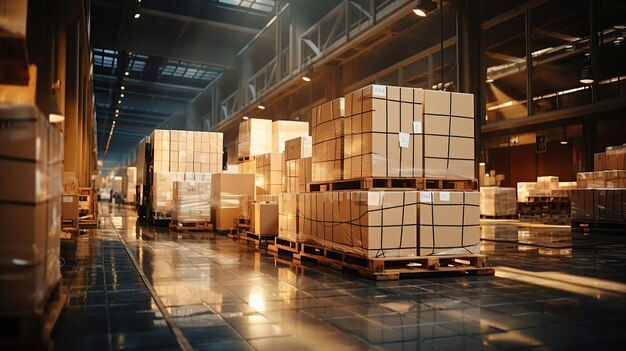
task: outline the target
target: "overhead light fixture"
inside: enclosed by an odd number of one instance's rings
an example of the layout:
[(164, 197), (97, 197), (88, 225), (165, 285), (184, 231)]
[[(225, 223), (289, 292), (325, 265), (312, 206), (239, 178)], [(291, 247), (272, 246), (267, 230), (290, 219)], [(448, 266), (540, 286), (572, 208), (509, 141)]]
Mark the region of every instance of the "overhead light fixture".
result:
[(118, 104), (121, 104), (123, 102), (120, 100), (118, 100)]
[(593, 75), (593, 71), (591, 65), (591, 61), (590, 57), (587, 56), (583, 61), (583, 65), (581, 73), (580, 80), (579, 81), (584, 84), (592, 84), (594, 81)]
[(570, 51), (574, 49), (574, 45), (572, 44), (566, 44), (565, 47), (566, 50)]
[(415, 14), (420, 17), (426, 17), (429, 13), (433, 11), (437, 8), (437, 4), (432, 0), (417, 0), (417, 2), (416, 6), (413, 10), (414, 14)]
[(124, 93), (121, 93), (120, 96), (122, 98), (125, 96)]
[(115, 111), (117, 115), (119, 113), (119, 109), (117, 109)]
[(306, 82), (310, 82), (312, 79), (314, 75), (314, 71), (312, 66), (309, 66), (305, 74), (302, 78), (302, 80)]
[(119, 117), (119, 113), (117, 113), (116, 112), (115, 117)]
[(562, 135), (560, 140), (560, 144), (563, 145), (567, 145), (568, 143), (566, 131), (566, 127), (563, 127), (562, 131)]
[(263, 105), (260, 104), (256, 107), (258, 107), (258, 109), (264, 110), (267, 108)]
[(121, 87), (121, 90), (125, 90), (125, 86), (123, 84)]
[(64, 121), (65, 119), (64, 115), (61, 113), (59, 107), (57, 103), (55, 94), (53, 93), (51, 96), (50, 108), (49, 119), (50, 123), (59, 123)]
[(487, 78), (486, 83), (493, 83), (494, 81), (494, 79), (488, 79)]
[(243, 116), (243, 120), (247, 120), (250, 118), (247, 116)]
[(618, 36), (613, 42), (613, 44), (617, 46), (618, 45), (622, 45), (620, 44), (624, 41), (624, 37), (622, 36)]
[(125, 76), (128, 76), (129, 74), (129, 73), (127, 70), (125, 73)]
[(135, 20), (136, 19), (140, 18), (141, 14), (138, 12), (137, 11), (134, 15)]

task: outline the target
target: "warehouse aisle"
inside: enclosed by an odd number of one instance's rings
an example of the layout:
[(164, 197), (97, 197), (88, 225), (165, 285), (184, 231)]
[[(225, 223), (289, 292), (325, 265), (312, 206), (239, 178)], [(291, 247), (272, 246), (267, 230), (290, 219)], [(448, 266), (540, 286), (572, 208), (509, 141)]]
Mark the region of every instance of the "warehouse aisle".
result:
[(581, 349), (596, 348), (626, 341), (621, 330), (626, 323), (626, 266), (620, 258), (626, 257), (626, 246), (613, 236), (572, 236), (562, 228), (531, 227), (521, 230), (515, 224), (483, 222), (483, 236), (492, 239), (482, 244), (497, 269), (496, 277), (465, 277), (375, 282), (323, 268), (301, 268), (275, 262), (272, 256), (261, 254), (221, 236), (205, 240), (173, 240), (166, 230), (151, 231), (137, 226), (132, 210), (102, 204), (102, 228), (62, 244), (64, 285), (69, 289), (70, 297), (55, 330), (56, 350), (177, 349), (189, 344), (193, 349), (220, 350), (351, 350), (377, 349), (396, 350), (440, 350), (529, 348), (549, 345), (571, 349), (574, 344)]

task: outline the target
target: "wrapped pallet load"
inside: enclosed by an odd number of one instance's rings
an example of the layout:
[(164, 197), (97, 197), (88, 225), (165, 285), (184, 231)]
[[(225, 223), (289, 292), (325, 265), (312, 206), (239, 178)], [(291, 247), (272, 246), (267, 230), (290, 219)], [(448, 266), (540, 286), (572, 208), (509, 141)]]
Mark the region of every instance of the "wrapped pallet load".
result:
[(210, 180), (204, 181), (197, 181), (177, 181), (173, 183), (173, 213), (172, 218), (174, 222), (183, 224), (188, 223), (207, 223), (211, 221), (211, 184)]
[(517, 213), (517, 209), (516, 188), (496, 187), (482, 187), (480, 190), (480, 212), (481, 216), (494, 217), (504, 217), (515, 216)]

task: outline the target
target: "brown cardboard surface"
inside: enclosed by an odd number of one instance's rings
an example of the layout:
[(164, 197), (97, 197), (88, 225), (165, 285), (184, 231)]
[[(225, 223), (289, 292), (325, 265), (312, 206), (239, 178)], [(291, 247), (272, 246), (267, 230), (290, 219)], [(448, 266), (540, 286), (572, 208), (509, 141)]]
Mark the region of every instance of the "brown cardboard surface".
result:
[(254, 206), (253, 216), (251, 218), (251, 226), (253, 229), (253, 233), (263, 235), (274, 234), (278, 233), (279, 212), (278, 207), (279, 209), (278, 203), (270, 202), (261, 202), (263, 203), (256, 202)]
[(285, 141), (300, 137), (305, 137), (309, 135), (309, 122), (295, 121), (278, 120), (272, 123), (272, 152), (276, 153), (285, 152)]
[(599, 153), (594, 153), (594, 171), (604, 171), (606, 168), (606, 156), (605, 152), (601, 152)]
[(215, 213), (215, 224), (217, 229), (228, 229), (233, 228), (233, 220), (241, 214), (241, 204), (243, 199), (254, 199), (254, 188), (255, 176), (252, 174), (243, 174), (222, 173), (213, 175), (212, 180), (212, 195), (211, 205)]
[(293, 160), (303, 158), (312, 157), (312, 136), (305, 136), (287, 140), (285, 143), (285, 161)]

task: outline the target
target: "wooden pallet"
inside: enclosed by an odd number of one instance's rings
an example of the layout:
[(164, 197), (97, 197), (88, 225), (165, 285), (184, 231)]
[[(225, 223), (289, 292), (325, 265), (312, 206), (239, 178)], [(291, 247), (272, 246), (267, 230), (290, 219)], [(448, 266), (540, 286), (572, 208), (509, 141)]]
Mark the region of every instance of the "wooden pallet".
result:
[(307, 260), (339, 270), (354, 272), (363, 277), (379, 281), (388, 280), (398, 280), (402, 278), (410, 278), (434, 276), (461, 275), (492, 275), (496, 272), (493, 268), (487, 267), (486, 256), (469, 254), (414, 257), (386, 258), (376, 258), (368, 259), (363, 257), (318, 246), (302, 243), (300, 255), (294, 255), (294, 259)]
[(312, 182), (307, 184), (307, 192), (313, 192), (336, 191), (347, 190), (476, 190), (478, 184), (476, 179), (450, 179), (428, 178), (419, 177), (415, 178), (385, 177), (367, 177), (363, 178), (344, 180), (337, 180), (321, 182)]
[(2, 331), (0, 331), (0, 349), (51, 349), (51, 333), (53, 328), (56, 323), (65, 303), (67, 292), (62, 286), (61, 279), (49, 291), (41, 305), (32, 311), (21, 312), (15, 313), (2, 311), (0, 314), (0, 325), (2, 325)]
[(620, 222), (598, 221), (591, 221), (571, 220), (571, 227), (572, 231), (584, 232), (603, 231), (609, 232), (613, 231), (622, 232), (626, 231), (626, 222)]
[(239, 242), (244, 243), (248, 245), (253, 247), (258, 250), (263, 249), (267, 249), (268, 245), (274, 242), (277, 234), (259, 234), (248, 232), (244, 234), (239, 234)]
[(274, 242), (268, 245), (268, 251), (274, 252), (280, 255), (285, 255), (293, 257), (294, 254), (299, 254), (301, 250), (301, 243), (289, 239), (283, 238), (276, 236)]
[(169, 225), (169, 228), (174, 231), (181, 232), (213, 232), (213, 224), (209, 222), (202, 222), (180, 223), (172, 220)]
[(480, 218), (485, 219), (518, 219), (519, 217), (517, 214), (515, 215), (498, 215), (494, 216), (486, 215), (480, 215)]
[(83, 229), (97, 229), (99, 226), (99, 221), (96, 219), (81, 219), (83, 220), (79, 220), (78, 224), (79, 228)]
[(247, 156), (243, 157), (239, 157), (238, 159), (238, 163), (246, 162), (251, 161), (255, 161), (255, 156)]

